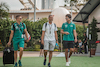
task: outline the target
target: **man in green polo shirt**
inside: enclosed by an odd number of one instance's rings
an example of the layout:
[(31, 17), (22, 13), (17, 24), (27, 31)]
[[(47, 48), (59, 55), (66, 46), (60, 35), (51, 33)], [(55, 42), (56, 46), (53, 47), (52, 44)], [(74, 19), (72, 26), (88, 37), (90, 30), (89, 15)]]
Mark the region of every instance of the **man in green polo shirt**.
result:
[[(71, 15), (69, 14), (66, 15), (66, 21), (68, 22), (63, 23), (61, 31), (62, 34), (64, 34), (63, 37), (63, 46), (65, 50), (65, 54), (66, 62), (66, 66), (69, 66), (70, 62), (71, 64), (70, 58), (72, 54), (72, 53), (74, 50), (73, 46), (74, 48), (74, 42), (77, 42), (76, 27), (75, 24), (71, 22)], [(68, 54), (68, 49), (70, 49), (70, 53), (68, 57)], [(75, 36), (75, 40), (74, 38)]]
[(11, 45), (11, 41), (12, 39), (14, 50), (14, 54), (15, 66), (13, 67), (17, 67), (17, 57), (18, 45), (19, 45), (20, 52), (19, 55), (19, 61), (18, 62), (20, 67), (22, 66), (21, 61), (21, 60), (23, 53), (24, 43), (24, 39), (22, 34), (24, 31), (27, 38), (26, 42), (30, 41), (29, 40), (27, 32), (26, 25), (23, 23), (21, 23), (21, 19), (22, 19), (21, 15), (17, 15), (16, 17), (16, 21), (18, 21), (12, 25), (11, 28), (11, 32), (9, 40), (8, 45)]

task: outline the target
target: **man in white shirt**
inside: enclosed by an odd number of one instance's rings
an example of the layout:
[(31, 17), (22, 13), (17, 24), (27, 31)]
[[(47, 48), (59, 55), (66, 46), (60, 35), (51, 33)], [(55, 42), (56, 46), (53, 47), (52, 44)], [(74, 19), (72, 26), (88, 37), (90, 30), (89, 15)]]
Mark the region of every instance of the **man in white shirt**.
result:
[(49, 51), (49, 60), (48, 67), (51, 67), (50, 62), (52, 58), (52, 53), (54, 50), (56, 42), (57, 44), (58, 42), (57, 29), (56, 25), (53, 23), (52, 24), (53, 19), (53, 15), (49, 15), (48, 20), (49, 18), (49, 22), (45, 23), (44, 24), (42, 30), (42, 37), (41, 42), (44, 46), (44, 61), (43, 65), (46, 65), (46, 59), (48, 49)]

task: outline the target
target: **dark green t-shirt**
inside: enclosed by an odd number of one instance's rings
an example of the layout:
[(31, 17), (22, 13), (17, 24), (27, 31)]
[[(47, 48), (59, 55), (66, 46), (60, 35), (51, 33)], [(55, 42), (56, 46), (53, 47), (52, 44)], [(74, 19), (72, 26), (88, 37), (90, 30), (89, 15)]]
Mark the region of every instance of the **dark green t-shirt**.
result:
[[(21, 22), (20, 21), (20, 24), (16, 23), (14, 23), (14, 26), (14, 27), (13, 27), (13, 25), (11, 26), (11, 30), (13, 30), (13, 32), (14, 30), (13, 40), (23, 39), (22, 40), (25, 38), (22, 38), (22, 34), (24, 30), (25, 28), (26, 30), (26, 26), (23, 22), (23, 26)], [(15, 32), (14, 29), (14, 28), (15, 27)], [(21, 30), (20, 31), (20, 29), (21, 29)]]
[(70, 24), (66, 22), (64, 23), (63, 24), (61, 30), (62, 28), (64, 32), (69, 32), (69, 34), (68, 35), (64, 34), (63, 36), (63, 40), (66, 41), (74, 41), (74, 37), (73, 30), (76, 30), (76, 28), (75, 24), (71, 22)]

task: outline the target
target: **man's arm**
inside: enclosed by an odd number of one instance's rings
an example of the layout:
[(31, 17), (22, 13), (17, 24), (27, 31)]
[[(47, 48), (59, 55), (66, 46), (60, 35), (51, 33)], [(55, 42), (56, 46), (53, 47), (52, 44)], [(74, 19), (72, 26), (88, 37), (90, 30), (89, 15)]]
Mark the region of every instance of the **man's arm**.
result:
[(56, 43), (58, 43), (58, 38), (57, 31), (55, 31), (55, 35)]
[(75, 39), (75, 42), (77, 42), (77, 35), (76, 30), (73, 30), (74, 35)]
[(11, 31), (9, 39), (9, 42), (6, 44), (11, 45), (11, 41), (13, 37), (14, 31), (12, 29)]
[(41, 43), (42, 44), (44, 45), (44, 39), (45, 31), (42, 31)]
[(64, 34), (68, 35), (70, 33), (68, 32), (64, 32), (62, 28), (61, 30), (61, 33)]
[(30, 41), (29, 40), (28, 36), (27, 29), (24, 29), (25, 34), (27, 38), (26, 42)]

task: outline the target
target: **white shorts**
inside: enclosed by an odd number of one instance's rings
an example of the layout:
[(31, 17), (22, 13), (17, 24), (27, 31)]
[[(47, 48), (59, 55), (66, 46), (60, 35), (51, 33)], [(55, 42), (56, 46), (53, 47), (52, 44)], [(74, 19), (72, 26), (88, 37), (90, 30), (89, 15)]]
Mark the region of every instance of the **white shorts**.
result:
[(53, 41), (44, 40), (44, 50), (54, 51), (55, 45), (56, 45), (56, 41), (55, 40)]

